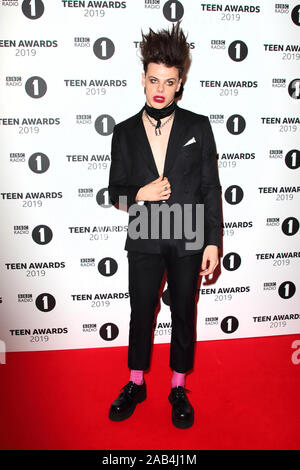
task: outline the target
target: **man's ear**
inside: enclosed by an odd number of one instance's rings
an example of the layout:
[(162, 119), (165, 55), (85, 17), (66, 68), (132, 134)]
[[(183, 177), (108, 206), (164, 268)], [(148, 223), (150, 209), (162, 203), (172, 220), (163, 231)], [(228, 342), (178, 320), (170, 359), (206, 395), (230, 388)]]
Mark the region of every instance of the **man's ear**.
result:
[(145, 82), (146, 76), (145, 78), (145, 74), (143, 71), (142, 76), (142, 86), (145, 87)]

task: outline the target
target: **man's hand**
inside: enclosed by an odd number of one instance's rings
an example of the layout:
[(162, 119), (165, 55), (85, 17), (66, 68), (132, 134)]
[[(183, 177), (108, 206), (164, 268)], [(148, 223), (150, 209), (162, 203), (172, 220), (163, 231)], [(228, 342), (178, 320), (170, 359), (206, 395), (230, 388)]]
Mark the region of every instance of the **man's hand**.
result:
[(205, 276), (211, 274), (219, 263), (218, 256), (218, 247), (215, 245), (207, 245), (204, 251), (202, 261), (200, 275)]
[[(171, 193), (171, 189), (169, 181), (167, 177), (162, 178), (162, 173), (159, 177), (148, 184), (140, 188), (136, 196), (136, 201), (154, 201), (165, 200), (169, 198)], [(165, 186), (168, 188), (165, 190)]]

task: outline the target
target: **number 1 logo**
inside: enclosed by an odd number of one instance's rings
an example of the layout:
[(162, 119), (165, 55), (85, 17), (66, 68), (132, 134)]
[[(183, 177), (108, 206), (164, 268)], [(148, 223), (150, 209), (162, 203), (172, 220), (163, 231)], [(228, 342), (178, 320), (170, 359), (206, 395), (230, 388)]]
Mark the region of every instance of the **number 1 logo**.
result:
[(113, 42), (108, 38), (104, 37), (101, 37), (96, 40), (93, 46), (93, 51), (97, 58), (104, 60), (110, 59), (113, 55), (115, 51), (115, 47)]
[(40, 77), (36, 76), (33, 76), (26, 81), (25, 86), (26, 93), (32, 98), (36, 98), (34, 99), (40, 98), (44, 96), (47, 90), (47, 85), (44, 79)]
[(238, 329), (239, 323), (236, 317), (232, 316), (228, 316), (223, 319), (220, 326), (221, 326), (222, 331), (227, 334), (230, 334), (234, 332)]
[(22, 11), (25, 16), (30, 19), (34, 20), (39, 18), (43, 15), (44, 11), (44, 5), (42, 0), (24, 0), (22, 4)]
[(118, 326), (113, 323), (106, 323), (102, 325), (100, 329), (99, 334), (102, 339), (106, 341), (112, 341), (118, 336), (119, 332)]
[(52, 230), (48, 226), (44, 225), (39, 225), (34, 228), (32, 232), (32, 239), (38, 244), (43, 245), (47, 244), (52, 240), (53, 236)]
[(51, 294), (47, 293), (42, 293), (37, 297), (35, 302), (36, 306), (40, 311), (47, 312), (53, 310), (56, 304), (56, 300), (55, 299)]
[(282, 224), (282, 230), (284, 234), (288, 236), (292, 236), (296, 234), (298, 232), (299, 228), (299, 221), (294, 217), (289, 217), (285, 219)]
[(296, 291), (296, 287), (294, 283), (290, 281), (285, 281), (279, 286), (278, 291), (279, 296), (284, 299), (288, 299), (292, 297), (295, 293)]
[(234, 271), (240, 267), (241, 263), (241, 258), (239, 254), (234, 252), (231, 252), (225, 255), (223, 259), (223, 265), (226, 270), (230, 271)]
[(248, 53), (248, 49), (246, 44), (242, 41), (238, 40), (239, 41), (235, 41), (230, 44), (228, 49), (228, 53), (231, 59), (236, 62), (240, 62), (244, 60), (247, 57)]
[(298, 169), (300, 165), (300, 151), (296, 149), (293, 149), (286, 154), (285, 159), (285, 163), (289, 169)]
[(168, 21), (174, 22), (178, 21), (183, 17), (184, 11), (183, 5), (182, 5), (180, 1), (174, 0), (168, 0), (164, 5), (163, 10), (163, 14)]
[(29, 168), (35, 173), (43, 173), (47, 171), (50, 165), (50, 161), (48, 157), (44, 153), (38, 152), (33, 154), (32, 154), (28, 161)]
[(234, 205), (238, 204), (242, 201), (244, 193), (241, 187), (237, 185), (233, 185), (229, 187), (228, 187), (225, 192), (225, 198), (226, 202), (232, 205)]
[(229, 117), (226, 124), (227, 129), (230, 133), (234, 135), (238, 135), (242, 133), (245, 129), (246, 127), (246, 123), (245, 119), (240, 115), (236, 114)]
[(110, 257), (105, 257), (107, 258), (103, 258), (98, 264), (98, 270), (100, 274), (107, 277), (112, 276), (117, 272), (118, 266), (117, 262), (112, 258)]
[(115, 122), (113, 118), (109, 115), (105, 114), (97, 117), (95, 121), (95, 130), (101, 135), (107, 136), (111, 134), (112, 134), (113, 130), (115, 126)]

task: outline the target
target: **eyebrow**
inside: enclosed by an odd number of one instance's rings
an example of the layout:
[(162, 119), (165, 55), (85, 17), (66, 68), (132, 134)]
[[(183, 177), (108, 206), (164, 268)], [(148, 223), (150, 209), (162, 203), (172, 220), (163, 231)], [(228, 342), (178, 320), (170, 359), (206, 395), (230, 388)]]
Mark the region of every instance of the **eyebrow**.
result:
[[(172, 80), (176, 80), (176, 78), (175, 77), (171, 77), (171, 78), (166, 79), (166, 81)], [(158, 78), (152, 75), (149, 75), (149, 78), (153, 78), (158, 79)]]

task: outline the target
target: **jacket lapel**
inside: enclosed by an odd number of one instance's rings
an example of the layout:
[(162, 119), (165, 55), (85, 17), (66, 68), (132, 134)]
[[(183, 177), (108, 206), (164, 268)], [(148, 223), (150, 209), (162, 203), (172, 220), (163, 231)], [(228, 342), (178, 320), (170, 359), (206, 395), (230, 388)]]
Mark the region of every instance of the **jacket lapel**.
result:
[(137, 115), (137, 120), (135, 128), (134, 126), (133, 142), (137, 146), (138, 152), (143, 159), (150, 171), (156, 175), (156, 179), (159, 176), (154, 158), (152, 152), (151, 148), (142, 119), (143, 108)]
[(174, 120), (171, 130), (168, 143), (165, 161), (164, 170), (164, 176), (168, 176), (168, 175), (176, 160), (180, 152), (181, 147), (182, 147), (188, 123), (183, 119), (182, 111), (177, 105), (176, 108)]

